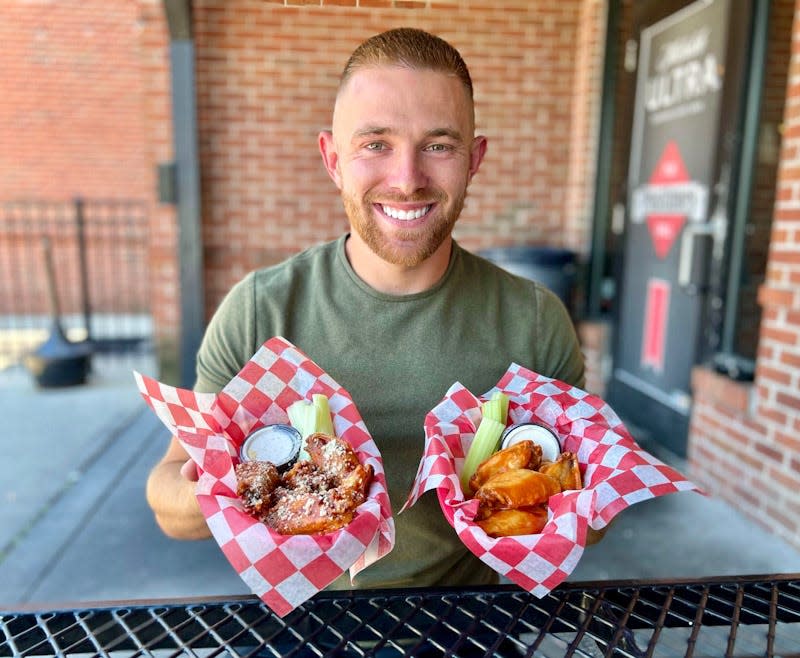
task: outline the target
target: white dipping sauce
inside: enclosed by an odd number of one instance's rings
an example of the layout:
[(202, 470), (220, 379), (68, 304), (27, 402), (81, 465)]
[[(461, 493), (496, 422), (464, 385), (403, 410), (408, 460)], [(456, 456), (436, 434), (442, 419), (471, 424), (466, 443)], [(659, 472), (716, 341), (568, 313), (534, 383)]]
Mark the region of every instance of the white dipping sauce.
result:
[(530, 440), (542, 447), (542, 457), (543, 461), (556, 461), (561, 453), (561, 445), (555, 433), (546, 427), (542, 425), (534, 423), (522, 423), (524, 424), (514, 425), (506, 429), (501, 438), (501, 447), (506, 448), (523, 440)]
[(241, 461), (270, 461), (278, 467), (286, 465), (293, 461), (298, 456), (301, 440), (301, 436), (298, 430), (288, 425), (276, 424), (260, 428), (247, 437), (240, 450)]

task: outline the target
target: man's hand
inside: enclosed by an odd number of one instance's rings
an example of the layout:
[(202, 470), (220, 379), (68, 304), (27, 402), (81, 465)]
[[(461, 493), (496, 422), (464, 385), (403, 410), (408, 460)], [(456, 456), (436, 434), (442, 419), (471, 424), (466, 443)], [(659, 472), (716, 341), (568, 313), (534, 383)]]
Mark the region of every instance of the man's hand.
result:
[(195, 496), (195, 491), (198, 475), (196, 466), (174, 436), (165, 454), (149, 475), (146, 490), (147, 501), (153, 511), (158, 525), (167, 536), (177, 539), (189, 540), (208, 538), (210, 533)]

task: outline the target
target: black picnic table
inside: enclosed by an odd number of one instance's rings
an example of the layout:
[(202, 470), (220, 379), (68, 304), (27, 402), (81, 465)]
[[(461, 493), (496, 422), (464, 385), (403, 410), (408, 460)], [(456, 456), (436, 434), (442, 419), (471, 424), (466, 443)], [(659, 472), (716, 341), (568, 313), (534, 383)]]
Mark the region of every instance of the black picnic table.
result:
[(520, 656), (785, 656), (800, 655), (800, 574), (775, 574), (684, 580), (637, 580), (564, 583), (540, 599), (514, 585), (467, 588), (427, 588), (321, 592), (284, 617), (277, 616), (255, 596), (68, 604), (0, 611), (0, 656), (378, 656), (494, 656), (505, 658)]

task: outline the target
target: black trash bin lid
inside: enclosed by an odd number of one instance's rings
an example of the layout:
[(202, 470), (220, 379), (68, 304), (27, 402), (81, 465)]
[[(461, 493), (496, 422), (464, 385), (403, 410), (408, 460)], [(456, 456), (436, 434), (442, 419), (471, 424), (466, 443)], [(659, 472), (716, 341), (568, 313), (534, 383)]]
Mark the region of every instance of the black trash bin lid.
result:
[(504, 262), (526, 263), (548, 265), (563, 265), (573, 263), (576, 257), (576, 253), (568, 249), (548, 246), (509, 246), (507, 247), (498, 247), (485, 249), (478, 252), (479, 255), (498, 264)]

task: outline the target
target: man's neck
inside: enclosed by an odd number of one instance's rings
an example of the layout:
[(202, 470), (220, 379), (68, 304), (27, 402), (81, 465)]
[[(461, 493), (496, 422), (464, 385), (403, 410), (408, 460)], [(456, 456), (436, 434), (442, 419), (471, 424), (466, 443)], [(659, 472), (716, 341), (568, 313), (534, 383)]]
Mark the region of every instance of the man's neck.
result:
[(438, 283), (448, 268), (452, 246), (452, 239), (448, 237), (433, 255), (417, 266), (413, 267), (392, 264), (377, 256), (354, 232), (347, 237), (345, 244), (345, 253), (352, 268), (359, 277), (372, 288), (382, 293), (394, 295), (406, 295), (424, 292)]

